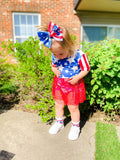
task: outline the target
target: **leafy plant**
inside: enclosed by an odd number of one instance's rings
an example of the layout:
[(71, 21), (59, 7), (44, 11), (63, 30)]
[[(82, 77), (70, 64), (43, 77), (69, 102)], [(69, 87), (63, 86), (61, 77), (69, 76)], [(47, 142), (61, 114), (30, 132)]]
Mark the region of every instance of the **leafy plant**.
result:
[(93, 44), (86, 42), (88, 43), (82, 43), (84, 52), (87, 54), (89, 59), (91, 68), (90, 72), (85, 78), (86, 84), (87, 98), (90, 102), (90, 105), (96, 105), (101, 107), (104, 111), (105, 112), (109, 114), (114, 113), (112, 112), (119, 114), (120, 112), (120, 65), (120, 40), (116, 39), (112, 39), (114, 40), (106, 40), (99, 42), (91, 43)]
[(1, 58), (0, 61), (0, 93), (3, 94), (8, 94), (15, 93), (18, 88), (14, 83), (13, 79), (11, 78), (14, 76), (12, 71), (11, 68), (12, 68), (10, 64), (6, 63), (6, 59)]
[[(36, 100), (36, 104), (32, 106), (31, 104), (26, 106), (28, 108), (38, 109), (40, 115), (44, 121), (48, 121), (54, 118), (55, 116), (54, 102), (52, 96), (52, 84), (54, 75), (51, 69), (51, 54), (49, 50), (43, 46), (40, 50), (39, 41), (37, 38), (30, 37), (29, 39), (22, 43), (17, 42), (13, 45), (10, 41), (8, 42), (2, 43), (3, 48), (8, 50), (7, 54), (11, 54), (17, 59), (17, 63), (11, 68), (9, 68), (10, 72), (7, 72), (9, 78), (12, 81), (11, 86), (16, 85), (14, 86), (19, 86), (19, 95), (21, 100), (23, 100), (27, 97), (31, 97)], [(83, 47), (83, 51), (87, 54), (90, 62), (91, 69), (89, 73), (85, 78), (86, 89), (87, 99), (87, 103), (89, 101), (91, 106), (101, 108), (105, 112), (113, 116), (120, 113), (120, 66), (120, 40), (114, 39), (110, 41), (106, 40), (99, 42), (93, 43), (85, 42), (87, 43), (82, 43)], [(84, 107), (82, 107), (84, 111), (89, 107), (84, 102)], [(74, 41), (75, 39), (74, 35), (73, 37)], [(13, 50), (14, 47), (16, 51)]]
[(30, 94), (33, 96), (32, 93), (34, 94), (34, 97), (31, 98), (37, 99), (37, 103), (36, 104), (32, 106), (30, 105), (26, 105), (27, 108), (38, 109), (39, 111), (39, 113), (44, 122), (50, 120), (50, 119), (55, 117), (54, 106), (54, 102), (52, 98), (52, 91), (51, 93), (52, 87), (52, 83), (54, 75), (51, 70), (51, 54), (43, 45), (44, 50), (39, 48), (41, 47), (39, 45), (39, 41), (37, 38), (35, 39), (31, 37), (29, 39), (22, 43), (18, 43), (18, 42), (13, 46), (16, 48), (16, 52), (14, 52), (14, 55), (17, 59), (19, 63), (18, 64), (18, 68), (16, 68), (16, 80), (19, 84), (21, 87), (21, 93), (22, 93), (21, 97), (23, 98), (23, 95), (28, 94), (26, 95)]

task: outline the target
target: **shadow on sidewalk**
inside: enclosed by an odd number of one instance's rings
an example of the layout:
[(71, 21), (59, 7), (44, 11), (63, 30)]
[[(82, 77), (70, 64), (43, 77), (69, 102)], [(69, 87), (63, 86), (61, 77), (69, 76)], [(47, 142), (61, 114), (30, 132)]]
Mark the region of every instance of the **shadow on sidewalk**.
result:
[[(88, 107), (90, 106), (89, 103), (90, 102), (85, 101), (84, 103), (80, 104), (79, 108), (80, 110), (80, 127), (81, 131), (82, 129), (86, 123), (93, 115), (96, 111), (96, 110), (95, 106), (94, 108), (92, 107)], [(68, 109), (67, 106), (65, 106), (64, 111), (66, 118), (64, 120), (64, 125), (66, 126), (71, 120), (70, 114)]]

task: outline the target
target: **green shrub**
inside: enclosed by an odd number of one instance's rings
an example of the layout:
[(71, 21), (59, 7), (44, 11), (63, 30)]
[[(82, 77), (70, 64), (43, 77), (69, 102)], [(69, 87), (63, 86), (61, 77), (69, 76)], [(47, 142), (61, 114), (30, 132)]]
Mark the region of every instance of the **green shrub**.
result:
[[(17, 43), (13, 46), (16, 48), (16, 52), (14, 52), (14, 54), (18, 61), (18, 67), (16, 70), (16, 76), (17, 80), (21, 86), (22, 90), (21, 88), (22, 95), (27, 94), (36, 94), (34, 95), (36, 96), (31, 98), (36, 98), (38, 102), (34, 106), (28, 105), (26, 105), (27, 108), (38, 109), (39, 111), (39, 113), (44, 122), (45, 122), (55, 117), (54, 106), (54, 102), (52, 96), (52, 84), (54, 75), (52, 71), (51, 70), (51, 53), (43, 46), (41, 47), (45, 49), (40, 49), (39, 42), (39, 40), (31, 37), (29, 39), (22, 43)], [(46, 54), (47, 52), (47, 56)]]
[[(8, 53), (10, 54), (12, 53), (16, 58), (18, 62), (13, 69), (14, 75), (13, 79), (15, 83), (19, 88), (21, 99), (25, 99), (26, 95), (36, 99), (37, 103), (33, 106), (31, 104), (26, 106), (28, 108), (30, 107), (34, 109), (38, 109), (40, 115), (44, 122), (48, 121), (56, 116), (55, 115), (54, 102), (52, 96), (52, 85), (54, 74), (52, 73), (50, 64), (51, 62), (51, 54), (49, 50), (43, 46), (40, 50), (39, 44), (39, 40), (31, 37), (23, 43), (15, 43), (14, 48), (16, 48), (16, 52), (13, 52), (13, 44), (8, 45)], [(83, 43), (83, 50), (88, 56), (90, 63), (91, 69), (89, 73), (85, 78), (86, 88), (87, 101), (90, 102), (90, 105), (93, 106), (101, 107), (106, 113), (111, 114), (119, 114), (120, 110), (120, 66), (120, 40), (114, 39), (110, 41), (106, 40), (96, 43)], [(84, 103), (84, 111), (88, 106)], [(4, 49), (7, 46), (3, 43)]]
[(104, 111), (105, 112), (110, 114), (111, 113), (115, 113), (119, 114), (120, 112), (120, 40), (116, 39), (112, 39), (114, 40), (106, 40), (99, 42), (91, 43), (93, 44), (86, 42), (88, 43), (83, 43), (83, 50), (88, 56), (91, 68), (90, 73), (85, 77), (86, 87), (87, 96), (87, 100), (90, 101), (90, 105), (96, 105), (101, 107)]
[(6, 59), (1, 58), (0, 61), (0, 94), (8, 94), (15, 93), (17, 89), (17, 87), (14, 83), (13, 79), (12, 79), (14, 75), (13, 74), (12, 70), (10, 69), (12, 68), (10, 64), (8, 63), (6, 63)]

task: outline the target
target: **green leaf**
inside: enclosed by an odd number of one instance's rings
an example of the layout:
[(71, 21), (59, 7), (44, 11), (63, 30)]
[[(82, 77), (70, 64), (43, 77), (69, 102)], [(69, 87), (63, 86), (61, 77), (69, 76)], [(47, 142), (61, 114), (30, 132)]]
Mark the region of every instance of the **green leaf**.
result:
[(95, 83), (95, 79), (92, 79), (91, 81), (91, 85), (93, 85)]
[(94, 91), (98, 89), (100, 87), (98, 85), (94, 85), (93, 89)]

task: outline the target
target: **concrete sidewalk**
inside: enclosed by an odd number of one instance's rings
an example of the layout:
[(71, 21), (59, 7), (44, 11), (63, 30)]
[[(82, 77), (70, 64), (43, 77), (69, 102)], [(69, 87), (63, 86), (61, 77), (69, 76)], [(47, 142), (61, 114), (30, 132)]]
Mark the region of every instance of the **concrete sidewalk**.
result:
[(83, 125), (79, 139), (76, 141), (70, 141), (67, 137), (71, 126), (71, 122), (68, 123), (62, 131), (61, 131), (56, 135), (50, 135), (48, 132), (50, 125), (45, 124), (47, 123), (42, 123), (41, 119), (40, 118), (37, 114), (18, 111), (10, 110), (6, 112), (1, 114), (0, 115), (0, 150), (4, 150), (12, 153), (15, 154), (15, 155), (12, 160), (67, 160), (94, 160), (95, 146), (95, 139), (94, 137), (96, 124), (91, 122), (85, 122), (87, 123), (82, 122), (82, 127)]

